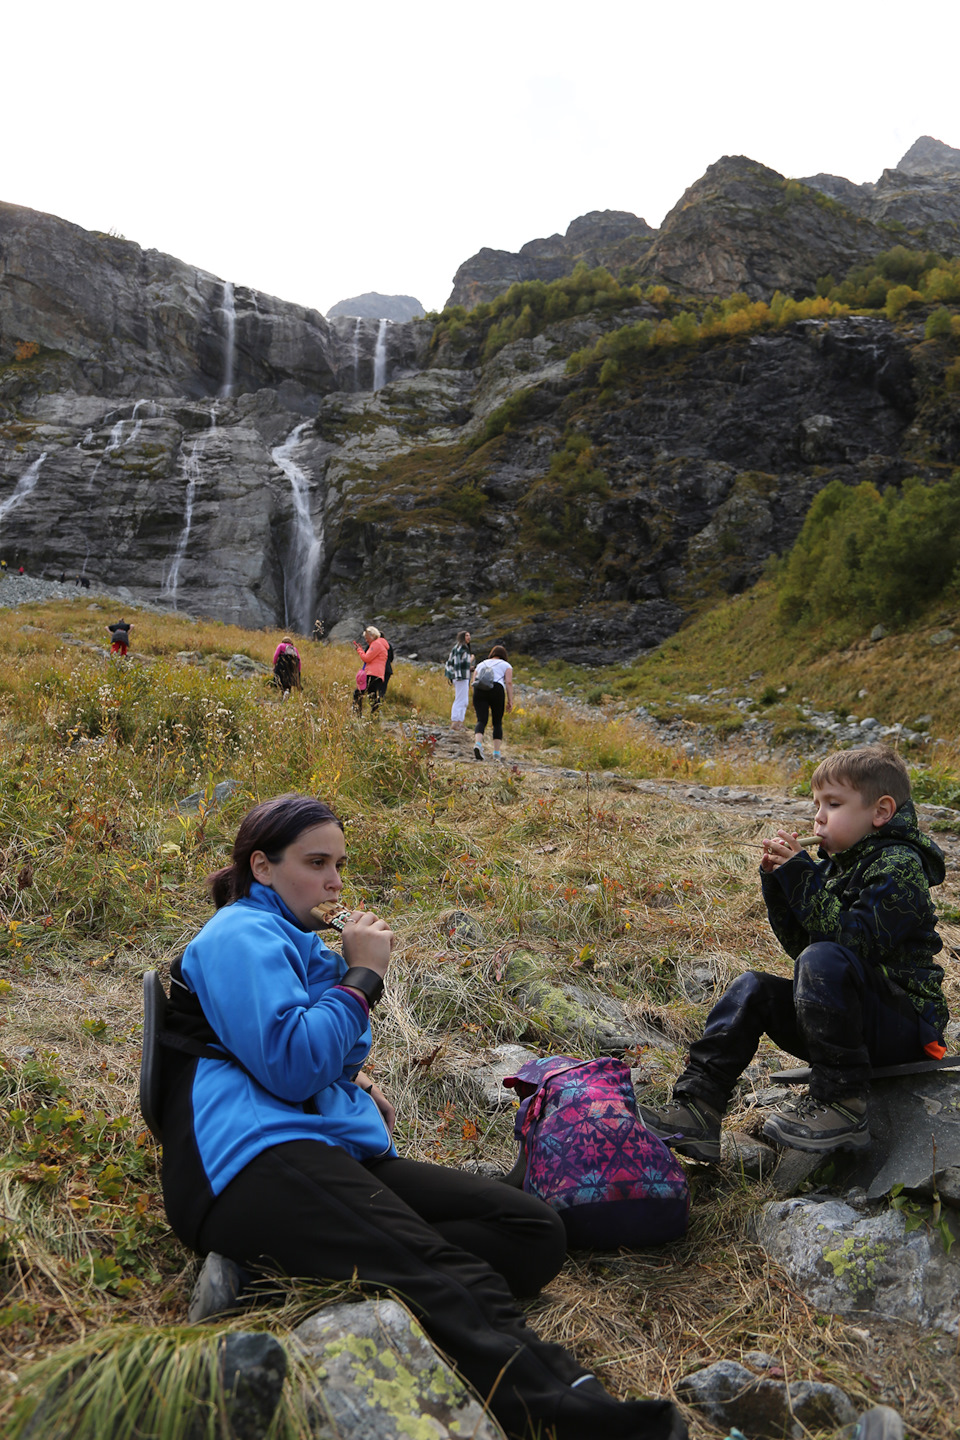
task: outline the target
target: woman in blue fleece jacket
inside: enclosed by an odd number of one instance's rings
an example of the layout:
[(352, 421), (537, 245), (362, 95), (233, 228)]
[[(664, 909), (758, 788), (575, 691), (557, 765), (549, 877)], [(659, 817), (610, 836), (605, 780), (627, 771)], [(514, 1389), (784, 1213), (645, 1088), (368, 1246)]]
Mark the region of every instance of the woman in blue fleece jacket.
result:
[(564, 1349), (543, 1342), (527, 1326), (513, 1297), (533, 1294), (559, 1271), (565, 1255), (565, 1231), (557, 1214), (537, 1198), (490, 1179), (399, 1157), (392, 1142), (394, 1111), (387, 1098), (361, 1069), (371, 1044), (369, 1013), (381, 995), (394, 935), (374, 914), (355, 912), (343, 930), (343, 958), (320, 942), (312, 909), (339, 899), (345, 851), (342, 825), (329, 808), (311, 797), (287, 795), (254, 807), (241, 822), (230, 865), (210, 878), (216, 913), (173, 966), (163, 1076), (163, 1186), (167, 1214), (177, 1235), (201, 1253), (216, 1252), (238, 1264), (320, 1279), (358, 1279), (375, 1291), (394, 1290), (416, 1311), (426, 1330), (485, 1398), (511, 1440), (554, 1431), (558, 1440), (682, 1439), (687, 1430), (669, 1401), (616, 1402)]

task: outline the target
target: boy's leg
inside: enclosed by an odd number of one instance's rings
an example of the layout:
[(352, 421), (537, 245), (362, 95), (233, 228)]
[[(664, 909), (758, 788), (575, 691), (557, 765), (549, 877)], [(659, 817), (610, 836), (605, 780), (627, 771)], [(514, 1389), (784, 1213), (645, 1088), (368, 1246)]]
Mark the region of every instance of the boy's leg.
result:
[(687, 1067), (674, 1086), (674, 1105), (659, 1111), (640, 1110), (645, 1125), (675, 1149), (694, 1158), (708, 1160), (720, 1158), (720, 1122), (738, 1078), (754, 1056), (764, 1032), (789, 1053), (803, 1055), (793, 1002), (793, 981), (761, 972), (749, 971), (734, 979), (710, 1012), (701, 1038), (691, 1046)]
[(826, 1152), (839, 1148), (862, 1148), (869, 1144), (867, 1101), (871, 1067), (923, 1059), (923, 1044), (936, 1037), (904, 993), (892, 987), (881, 971), (844, 946), (831, 942), (817, 942), (800, 953), (795, 968), (794, 995), (802, 1046), (793, 1052), (811, 1061), (810, 1093), (790, 1102), (763, 1127), (767, 1137), (796, 1148)]

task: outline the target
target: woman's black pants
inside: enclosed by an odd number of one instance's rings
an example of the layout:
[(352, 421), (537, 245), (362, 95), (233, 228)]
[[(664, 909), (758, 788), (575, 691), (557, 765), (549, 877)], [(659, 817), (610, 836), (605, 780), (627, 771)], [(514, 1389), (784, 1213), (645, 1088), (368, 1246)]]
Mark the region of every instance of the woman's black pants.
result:
[(375, 676), (368, 676), (366, 691), (355, 690), (353, 697), (354, 708), (357, 715), (362, 715), (364, 693), (368, 696), (370, 700), (372, 715), (378, 715), (380, 704), (386, 689), (386, 682)]
[(661, 1401), (616, 1402), (563, 1348), (541, 1341), (527, 1325), (512, 1296), (534, 1293), (556, 1275), (565, 1257), (565, 1231), (557, 1214), (537, 1198), (495, 1181), (430, 1164), (391, 1158), (361, 1164), (339, 1148), (306, 1139), (277, 1145), (261, 1153), (231, 1182), (213, 1204), (199, 1235), (201, 1251), (214, 1250), (245, 1266), (267, 1266), (292, 1276), (361, 1281), (376, 1291), (392, 1290), (414, 1310), (434, 1342), (454, 1360), (513, 1440), (546, 1435), (551, 1426), (559, 1440), (681, 1440), (687, 1431), (672, 1405)]
[(485, 730), (488, 718), (492, 718), (494, 742), (503, 738), (502, 724), (505, 706), (506, 694), (503, 685), (497, 683), (490, 689), (478, 689), (475, 685), (473, 691), (473, 703), (476, 715), (475, 733), (482, 735)]

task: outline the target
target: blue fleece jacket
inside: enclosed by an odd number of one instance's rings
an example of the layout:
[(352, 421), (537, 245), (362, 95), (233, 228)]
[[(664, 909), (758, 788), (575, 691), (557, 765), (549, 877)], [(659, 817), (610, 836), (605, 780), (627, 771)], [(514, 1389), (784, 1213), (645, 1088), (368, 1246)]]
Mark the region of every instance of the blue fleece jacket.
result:
[(376, 1103), (352, 1081), (370, 1051), (371, 1033), (364, 1006), (346, 991), (335, 987), (348, 967), (342, 957), (324, 945), (317, 934), (304, 930), (274, 890), (254, 882), (249, 896), (219, 910), (185, 949), (181, 966), (182, 979), (200, 1000), (205, 1016), (224, 1045), (250, 1073), (230, 1061), (198, 1059), (192, 1085), (193, 1132), (205, 1176), (215, 1196), (259, 1153), (274, 1144), (310, 1138), (341, 1147), (358, 1160), (396, 1153)]

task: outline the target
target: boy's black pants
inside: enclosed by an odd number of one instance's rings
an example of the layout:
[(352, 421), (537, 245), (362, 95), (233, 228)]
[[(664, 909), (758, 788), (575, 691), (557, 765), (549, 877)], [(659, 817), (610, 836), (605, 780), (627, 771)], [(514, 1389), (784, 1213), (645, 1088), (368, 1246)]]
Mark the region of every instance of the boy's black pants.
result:
[(561, 1218), (538, 1198), (495, 1181), (434, 1165), (394, 1158), (360, 1164), (339, 1147), (305, 1139), (276, 1145), (254, 1158), (216, 1199), (199, 1233), (199, 1248), (219, 1252), (246, 1266), (266, 1265), (290, 1275), (361, 1281), (374, 1290), (392, 1290), (414, 1310), (432, 1340), (454, 1360), (513, 1440), (556, 1435), (557, 1440), (684, 1440), (687, 1430), (671, 1402), (664, 1401), (616, 1402), (562, 1347), (544, 1342), (527, 1326), (512, 1294), (531, 1294), (552, 1279), (565, 1260), (566, 1237)]
[(710, 1012), (701, 1039), (691, 1046), (687, 1069), (675, 1084), (674, 1095), (697, 1095), (719, 1110), (725, 1109), (737, 1079), (755, 1055), (761, 1036), (767, 1034), (781, 1050), (811, 1062), (810, 1093), (820, 1101), (868, 1094), (870, 1068), (925, 1059), (923, 1045), (941, 1038), (921, 1017), (905, 993), (892, 986), (882, 973), (843, 945), (820, 941), (805, 948), (796, 958), (793, 981), (762, 972), (748, 971), (733, 981)]

